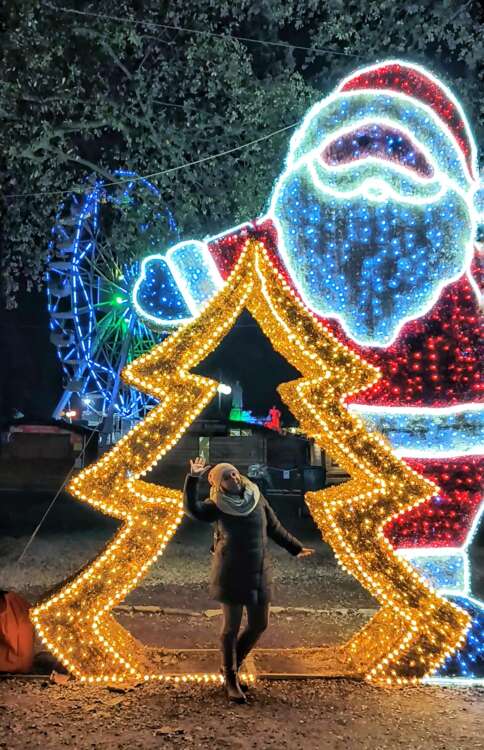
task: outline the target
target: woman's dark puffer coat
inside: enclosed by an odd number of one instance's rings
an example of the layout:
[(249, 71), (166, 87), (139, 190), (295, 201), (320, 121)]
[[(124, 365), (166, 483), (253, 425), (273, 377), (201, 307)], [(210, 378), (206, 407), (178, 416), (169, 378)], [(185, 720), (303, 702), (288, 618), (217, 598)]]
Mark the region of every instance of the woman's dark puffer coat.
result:
[(215, 545), (210, 578), (210, 594), (212, 598), (227, 604), (257, 604), (268, 603), (272, 597), (270, 564), (267, 553), (267, 542), (268, 536), (295, 556), (303, 549), (303, 545), (283, 527), (267, 501), (262, 494), (254, 510), (246, 516), (235, 516), (223, 513), (212, 500), (197, 500), (198, 476), (187, 474), (184, 487), (184, 507), (186, 514), (195, 519), (211, 523), (217, 523), (217, 540)]

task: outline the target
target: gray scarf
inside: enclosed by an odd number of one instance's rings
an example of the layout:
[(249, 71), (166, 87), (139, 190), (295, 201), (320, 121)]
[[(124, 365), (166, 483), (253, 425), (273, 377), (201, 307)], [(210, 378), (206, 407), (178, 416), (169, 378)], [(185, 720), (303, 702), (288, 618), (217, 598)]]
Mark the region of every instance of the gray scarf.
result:
[(242, 496), (238, 495), (227, 494), (218, 489), (214, 485), (210, 489), (210, 498), (222, 512), (235, 516), (245, 516), (251, 513), (255, 509), (260, 497), (260, 491), (258, 486), (250, 481), (247, 477), (241, 475), (241, 479), (244, 486), (244, 492)]

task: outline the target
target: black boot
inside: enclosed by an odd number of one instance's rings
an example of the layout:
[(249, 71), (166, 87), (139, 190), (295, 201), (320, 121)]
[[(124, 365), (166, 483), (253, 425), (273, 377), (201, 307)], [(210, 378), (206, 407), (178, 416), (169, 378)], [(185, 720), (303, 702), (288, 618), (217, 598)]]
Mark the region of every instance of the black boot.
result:
[(247, 693), (249, 690), (249, 684), (242, 678), (238, 675), (240, 689), (241, 689), (243, 693)]
[[(251, 649), (252, 644), (247, 644), (242, 637), (242, 640), (239, 640), (236, 647), (236, 665), (237, 672), (238, 674), (243, 664), (245, 659), (248, 655)], [(244, 681), (240, 683), (241, 689), (246, 693), (249, 689), (249, 684)]]
[(226, 694), (229, 701), (239, 703), (241, 704), (246, 702), (246, 698), (242, 690), (238, 680), (237, 672), (233, 669), (222, 667), (221, 671), (224, 677)]
[(239, 680), (239, 684), (242, 691), (245, 693), (249, 690), (249, 685), (240, 675), (240, 671), (243, 662), (239, 662), (237, 659), (237, 672)]
[[(239, 683), (240, 688), (244, 693), (248, 692), (249, 688), (249, 684), (242, 679), (239, 673), (239, 671), (237, 668), (237, 675)], [(222, 666), (220, 669), (221, 674), (224, 675), (224, 670)]]

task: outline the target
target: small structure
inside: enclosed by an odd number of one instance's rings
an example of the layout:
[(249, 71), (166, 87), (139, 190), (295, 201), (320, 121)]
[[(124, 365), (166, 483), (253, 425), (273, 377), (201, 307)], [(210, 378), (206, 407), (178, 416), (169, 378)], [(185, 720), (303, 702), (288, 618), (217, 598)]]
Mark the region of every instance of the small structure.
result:
[(40, 423), (33, 423), (25, 419), (10, 424), (2, 431), (0, 455), (0, 490), (5, 491), (14, 491), (23, 490), (31, 492), (56, 491), (69, 470), (82, 468), (97, 457), (97, 434), (90, 429), (58, 420), (53, 420)]
[(239, 380), (238, 379), (232, 387), (232, 409), (243, 410), (243, 390)]
[[(308, 489), (319, 489), (325, 485), (325, 473), (322, 453), (317, 456), (311, 441), (301, 434), (284, 433), (256, 424), (230, 420), (198, 419), (151, 473), (147, 480), (179, 489), (189, 468), (189, 460), (200, 454), (210, 464), (226, 461), (233, 464), (257, 483), (268, 497), (292, 500), (297, 507), (301, 506), (304, 492)], [(201, 492), (207, 491), (209, 486), (201, 486)]]

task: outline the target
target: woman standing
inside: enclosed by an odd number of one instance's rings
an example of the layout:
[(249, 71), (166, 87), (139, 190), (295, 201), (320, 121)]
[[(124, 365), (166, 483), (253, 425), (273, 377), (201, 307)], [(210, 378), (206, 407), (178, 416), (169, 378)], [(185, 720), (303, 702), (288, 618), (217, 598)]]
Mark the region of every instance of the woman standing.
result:
[[(245, 703), (245, 695), (238, 679), (238, 672), (244, 660), (268, 625), (271, 585), (270, 569), (267, 553), (267, 542), (268, 536), (298, 558), (312, 554), (315, 550), (305, 547), (282, 526), (277, 517), (258, 487), (229, 463), (220, 463), (211, 468), (208, 477), (210, 485), (210, 498), (204, 501), (198, 500), (197, 485), (201, 476), (210, 468), (200, 456), (190, 463), (190, 472), (186, 478), (184, 488), (184, 508), (188, 515), (198, 520), (217, 524), (215, 545), (210, 578), (210, 595), (221, 603), (223, 615), (223, 624), (221, 635), (222, 668), (228, 700)], [(244, 605), (247, 612), (247, 628), (239, 635)]]

